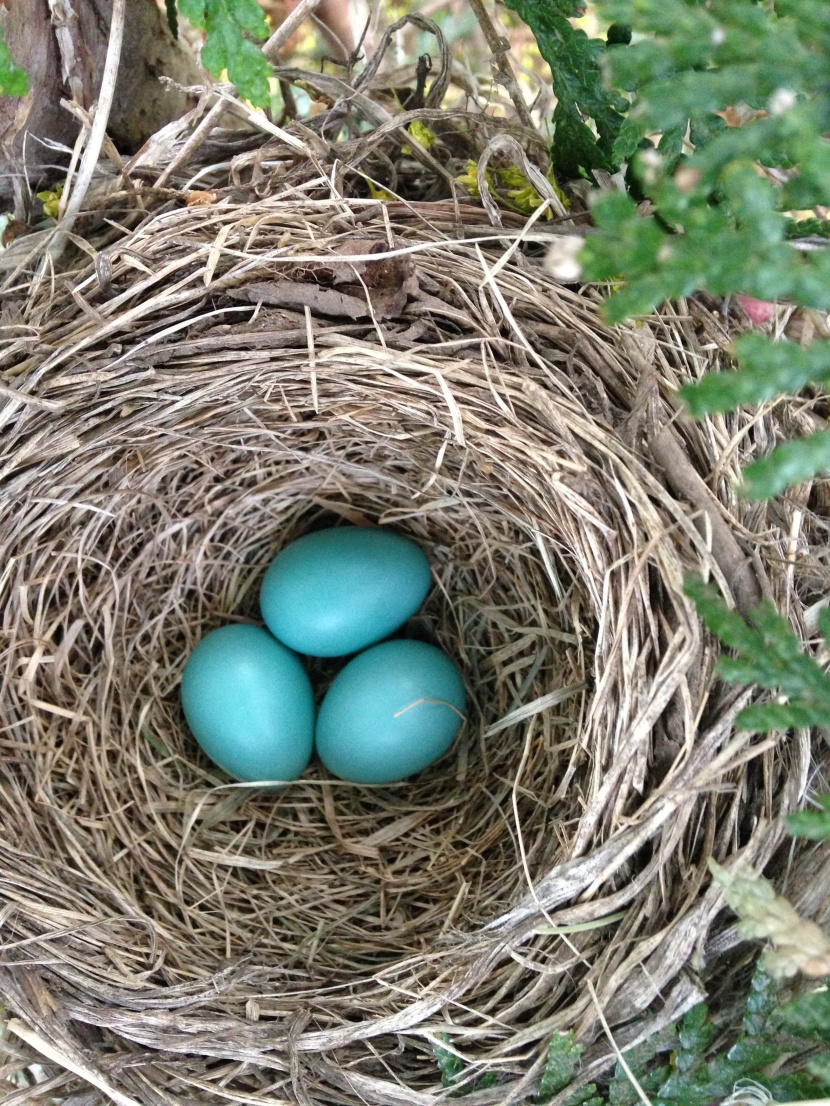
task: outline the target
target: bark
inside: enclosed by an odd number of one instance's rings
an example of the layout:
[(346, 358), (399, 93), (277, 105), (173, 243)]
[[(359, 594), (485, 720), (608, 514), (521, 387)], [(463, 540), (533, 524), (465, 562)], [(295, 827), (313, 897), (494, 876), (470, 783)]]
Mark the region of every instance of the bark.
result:
[[(80, 125), (59, 101), (74, 98), (83, 108), (91, 108), (97, 97), (107, 47), (112, 0), (1, 0), (0, 21), (13, 61), (29, 74), (30, 92), (21, 100), (0, 96), (0, 201), (14, 197), (17, 217), (24, 217), (29, 186), (34, 191), (48, 180), (59, 179), (68, 162), (68, 154), (48, 148), (49, 142), (72, 148)], [(184, 94), (167, 90), (158, 79), (163, 74), (186, 86), (200, 82), (200, 71), (187, 43), (175, 40), (155, 0), (130, 0), (115, 100), (107, 132), (122, 153), (133, 153), (160, 127), (183, 114), (190, 106)]]

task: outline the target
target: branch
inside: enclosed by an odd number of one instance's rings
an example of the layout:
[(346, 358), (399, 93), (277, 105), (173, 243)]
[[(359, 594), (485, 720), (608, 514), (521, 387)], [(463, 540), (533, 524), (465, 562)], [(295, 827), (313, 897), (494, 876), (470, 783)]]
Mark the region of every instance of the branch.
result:
[(497, 81), (506, 89), (523, 125), (533, 131), (537, 131), (507, 56), (510, 48), (508, 40), (504, 36), (499, 34), (490, 16), (481, 0), (468, 0), (471, 6), (492, 53), (492, 61), (498, 72)]
[(113, 103), (123, 38), (127, 0), (114, 0), (110, 32), (101, 86), (92, 124), (77, 176), (50, 246), (48, 255), (52, 262), (56, 261), (65, 247), (77, 216), (82, 207), (99, 160)]
[(271, 61), (278, 60), (279, 51), (298, 28), (315, 10), (322, 0), (300, 0), (298, 6), (285, 18), (271, 37), (267, 40), (262, 49), (266, 58)]

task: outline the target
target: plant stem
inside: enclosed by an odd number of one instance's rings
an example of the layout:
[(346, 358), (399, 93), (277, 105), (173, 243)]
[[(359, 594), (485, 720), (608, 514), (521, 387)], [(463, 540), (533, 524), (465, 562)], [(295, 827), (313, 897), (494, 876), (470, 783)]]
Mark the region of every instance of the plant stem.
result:
[(536, 129), (507, 56), (510, 48), (508, 40), (500, 34), (481, 0), (468, 0), (492, 53), (492, 60), (498, 73), (496, 79), (507, 91), (523, 125), (534, 132)]

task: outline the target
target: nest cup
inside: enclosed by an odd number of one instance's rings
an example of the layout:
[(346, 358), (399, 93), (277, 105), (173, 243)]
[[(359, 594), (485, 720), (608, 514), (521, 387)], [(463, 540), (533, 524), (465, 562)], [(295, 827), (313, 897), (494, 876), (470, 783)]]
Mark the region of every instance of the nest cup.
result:
[[(442, 1098), (436, 1047), (465, 1058), (459, 1082), (475, 1102), (518, 1100), (534, 1093), (551, 1033), (573, 1028), (590, 1044), (580, 1078), (589, 1080), (613, 1057), (597, 1021), (600, 1009), (623, 1043), (645, 1037), (702, 997), (694, 973), (704, 966), (721, 902), (706, 873), (707, 856), (766, 864), (782, 837), (777, 815), (794, 807), (806, 784), (810, 735), (798, 732), (772, 752), (731, 729), (741, 697), (712, 681), (713, 650), (681, 588), (686, 571), (711, 574), (742, 603), (762, 588), (784, 595), (790, 505), (746, 505), (731, 490), (748, 437), (749, 417), (677, 426), (676, 385), (703, 373), (726, 341), (719, 320), (698, 304), (615, 334), (599, 323), (590, 289), (580, 296), (549, 281), (538, 262), (509, 247), (515, 232), (492, 229), (470, 208), (462, 229), (451, 206), (280, 199), (157, 216), (110, 251), (107, 282), (88, 271), (5, 356), (16, 391), (4, 402), (2, 518), (2, 872), (7, 946), (1, 993), (63, 1094), (81, 1079), (123, 1102), (256, 1101), (426, 1103)], [(435, 579), (426, 604), (403, 632), (436, 643), (460, 664), (470, 696), (467, 722), (452, 751), (417, 777), (389, 787), (359, 787), (330, 779), (318, 765), (277, 794), (232, 783), (200, 754), (182, 719), (178, 686), (187, 654), (205, 633), (230, 620), (258, 620), (257, 588), (274, 553), (307, 530), (341, 522), (394, 528), (426, 549)], [(344, 287), (365, 303), (362, 315), (312, 309), (316, 293)], [(756, 547), (755, 568), (716, 549), (717, 520), (728, 520), (741, 555)], [(261, 290), (287, 279), (307, 289), (293, 305)], [(779, 415), (752, 420), (755, 447), (775, 438)], [(403, 303), (387, 311), (389, 285), (407, 286)], [(392, 254), (404, 270), (374, 281)], [(481, 1071), (495, 1073), (496, 1086), (476, 1085)]]

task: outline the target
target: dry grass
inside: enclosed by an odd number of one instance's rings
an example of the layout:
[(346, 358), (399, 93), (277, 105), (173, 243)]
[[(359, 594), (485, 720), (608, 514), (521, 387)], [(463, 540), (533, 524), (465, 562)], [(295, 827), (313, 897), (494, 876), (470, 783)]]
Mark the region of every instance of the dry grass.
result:
[[(124, 1103), (436, 1103), (444, 1099), (430, 1049), (441, 1033), (476, 1072), (497, 1071), (499, 1086), (470, 1094), (470, 1105), (519, 1101), (533, 1092), (551, 1032), (572, 1027), (590, 1043), (582, 1079), (612, 1062), (592, 994), (623, 1045), (672, 1020), (701, 997), (697, 978), (722, 904), (705, 859), (766, 864), (782, 838), (778, 814), (794, 809), (809, 779), (810, 734), (760, 740), (732, 732), (733, 717), (746, 700), (712, 680), (713, 650), (681, 588), (686, 571), (710, 573), (741, 603), (768, 593), (800, 623), (802, 598), (791, 576), (816, 539), (803, 503), (745, 504), (732, 491), (739, 464), (779, 434), (783, 409), (689, 424), (677, 410), (676, 386), (709, 368), (726, 341), (720, 318), (693, 302), (615, 334), (597, 319), (595, 290), (569, 291), (550, 281), (510, 220), (493, 229), (480, 209), (446, 202), (382, 204), (343, 196), (309, 161), (282, 187), (230, 184), (208, 208), (175, 209), (163, 195), (134, 231), (100, 247), (93, 264), (58, 277), (10, 274), (4, 311), (0, 526), (2, 899), (5, 942), (0, 991), (29, 1047), (44, 1058), (54, 1095), (85, 1085)], [(414, 780), (380, 789), (331, 781), (318, 767), (277, 795), (230, 784), (200, 754), (182, 722), (177, 685), (189, 648), (220, 622), (255, 619), (258, 582), (277, 549), (310, 527), (342, 519), (390, 526), (421, 543), (432, 561), (435, 587), (409, 632), (437, 642), (459, 661), (469, 688), (470, 723), (451, 753)], [(313, 297), (345, 285), (366, 309), (350, 317), (316, 311)], [(413, 288), (404, 309), (385, 316), (377, 266)], [(261, 302), (285, 281), (304, 288), (300, 307)], [(735, 548), (711, 540), (725, 524)], [(597, 929), (579, 925), (623, 913)], [(26, 1089), (6, 1101), (35, 1101)]]

